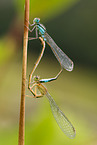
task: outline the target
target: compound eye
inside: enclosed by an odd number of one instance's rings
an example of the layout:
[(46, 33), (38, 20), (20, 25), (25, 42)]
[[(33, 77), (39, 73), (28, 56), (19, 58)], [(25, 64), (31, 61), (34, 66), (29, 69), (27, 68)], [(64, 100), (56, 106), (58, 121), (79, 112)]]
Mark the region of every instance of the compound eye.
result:
[(39, 80), (39, 76), (34, 76), (33, 79), (34, 81), (38, 81)]
[(41, 18), (34, 18), (33, 23), (39, 23), (40, 19)]

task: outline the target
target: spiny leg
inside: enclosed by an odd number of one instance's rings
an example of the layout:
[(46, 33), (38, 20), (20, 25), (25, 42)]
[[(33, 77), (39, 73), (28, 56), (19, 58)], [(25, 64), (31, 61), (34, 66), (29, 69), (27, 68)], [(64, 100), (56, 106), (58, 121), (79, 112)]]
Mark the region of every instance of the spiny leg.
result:
[(26, 19), (26, 20), (30, 26), (36, 25), (35, 24), (35, 23), (30, 24), (32, 23), (28, 22), (30, 21)]

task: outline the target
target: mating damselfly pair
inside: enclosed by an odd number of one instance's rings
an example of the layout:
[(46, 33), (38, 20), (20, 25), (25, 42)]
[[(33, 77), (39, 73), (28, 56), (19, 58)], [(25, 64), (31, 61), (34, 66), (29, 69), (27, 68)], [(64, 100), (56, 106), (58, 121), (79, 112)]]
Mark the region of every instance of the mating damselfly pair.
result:
[[(41, 97), (45, 95), (48, 99), (50, 104), (53, 115), (55, 119), (59, 126), (66, 135), (70, 138), (74, 138), (76, 133), (75, 134), (75, 130), (72, 124), (71, 123), (64, 114), (59, 108), (52, 97), (51, 96), (48, 92), (46, 87), (43, 84), (43, 83), (50, 82), (57, 79), (61, 72), (62, 72), (63, 68), (67, 70), (68, 71), (72, 71), (73, 69), (73, 63), (70, 59), (57, 45), (54, 41), (49, 35), (47, 32), (45, 27), (40, 23), (40, 19), (39, 18), (35, 18), (33, 21), (33, 24), (30, 24), (30, 23), (28, 20), (30, 26), (34, 26), (33, 27), (31, 30), (30, 28), (26, 26), (29, 31), (32, 32), (33, 32), (34, 28), (36, 32), (36, 37), (34, 38), (29, 38), (29, 40), (38, 39), (38, 37), (41, 41), (43, 45), (42, 51), (36, 63), (35, 64), (33, 69), (29, 77), (29, 81), (28, 88), (34, 96), (36, 98), (37, 98)], [(34, 76), (32, 82), (32, 77), (34, 72), (40, 61), (43, 55), (45, 48), (45, 41), (50, 46), (61, 67), (61, 69), (57, 75), (55, 77), (46, 79), (39, 79), (39, 77), (38, 76)], [(40, 37), (38, 36), (39, 34), (40, 36)]]

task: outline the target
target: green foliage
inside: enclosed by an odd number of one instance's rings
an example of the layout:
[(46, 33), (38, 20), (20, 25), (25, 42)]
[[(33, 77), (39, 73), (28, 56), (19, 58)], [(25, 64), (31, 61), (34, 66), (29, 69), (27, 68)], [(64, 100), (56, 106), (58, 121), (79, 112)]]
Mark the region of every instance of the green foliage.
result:
[(13, 57), (15, 50), (15, 46), (16, 48), (14, 41), (13, 43), (12, 39), (10, 39), (6, 37), (6, 38), (1, 39), (0, 42), (0, 66), (5, 65), (3, 64), (9, 61), (9, 58), (10, 60), (12, 56)]
[[(42, 1), (38, 0), (37, 1), (35, 0), (31, 0), (30, 3), (30, 18), (39, 17), (47, 19), (48, 17), (50, 18), (56, 15), (58, 15), (63, 11), (64, 11), (73, 5), (80, 0), (50, 0), (44, 1), (46, 0), (40, 0)], [(17, 5), (18, 10), (22, 11), (23, 14), (24, 11), (24, 6), (23, 8), (24, 4), (24, 0), (20, 1), (18, 0), (18, 7)]]

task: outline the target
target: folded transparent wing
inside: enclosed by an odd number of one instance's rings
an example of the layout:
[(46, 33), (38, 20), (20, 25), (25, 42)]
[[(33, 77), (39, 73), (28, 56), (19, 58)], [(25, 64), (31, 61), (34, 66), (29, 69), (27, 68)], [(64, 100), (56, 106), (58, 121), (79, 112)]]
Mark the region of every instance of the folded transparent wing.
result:
[(64, 133), (65, 134), (70, 138), (73, 139), (75, 136), (76, 135), (75, 130), (73, 126), (66, 116), (64, 114), (59, 108), (52, 97), (51, 97), (49, 93), (47, 92), (46, 96), (48, 99), (50, 103), (51, 109), (54, 117), (57, 123), (61, 129)]
[(72, 71), (73, 69), (73, 63), (69, 57), (60, 49), (54, 41), (49, 35), (47, 32), (45, 32), (44, 37), (46, 40), (46, 41), (51, 48), (54, 54), (61, 65), (62, 67), (68, 71)]

